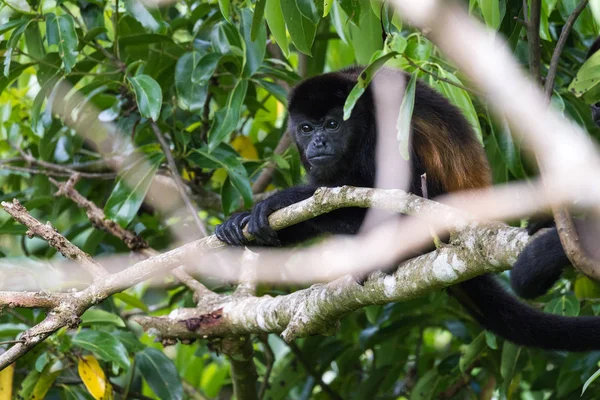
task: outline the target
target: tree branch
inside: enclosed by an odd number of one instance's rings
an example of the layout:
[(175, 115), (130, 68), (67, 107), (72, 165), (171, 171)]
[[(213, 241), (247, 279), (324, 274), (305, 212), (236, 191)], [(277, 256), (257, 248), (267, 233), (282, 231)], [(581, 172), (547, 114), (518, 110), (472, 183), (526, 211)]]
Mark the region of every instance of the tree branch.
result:
[(540, 30), (541, 10), (541, 0), (531, 0), (530, 15), (527, 24), (527, 32), (529, 48), (529, 67), (531, 76), (536, 83), (539, 83), (541, 79), (541, 60), (540, 39), (539, 28)]
[(548, 99), (551, 99), (553, 90), (559, 62), (561, 55), (567, 39), (574, 24), (587, 5), (590, 0), (581, 0), (577, 6), (568, 18), (562, 30), (553, 53), (550, 64), (547, 76), (546, 77), (544, 88), (545, 93)]

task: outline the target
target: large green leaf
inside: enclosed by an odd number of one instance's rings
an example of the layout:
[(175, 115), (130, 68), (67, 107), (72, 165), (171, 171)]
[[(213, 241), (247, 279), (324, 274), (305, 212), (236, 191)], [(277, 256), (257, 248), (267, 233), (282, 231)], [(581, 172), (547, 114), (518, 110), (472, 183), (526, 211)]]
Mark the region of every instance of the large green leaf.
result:
[(312, 45), (314, 41), (316, 33), (316, 25), (308, 19), (302, 15), (298, 7), (297, 0), (280, 0), (284, 19), (289, 33), (292, 40), (298, 50), (310, 56), (311, 54)]
[(598, 83), (600, 83), (600, 52), (596, 52), (584, 63), (578, 71), (576, 76), (571, 83), (568, 88), (575, 96), (580, 97), (584, 95), (588, 92), (598, 87)]
[(78, 333), (73, 339), (73, 345), (83, 348), (90, 351), (103, 360), (113, 362), (126, 370), (130, 367), (130, 361), (126, 349), (120, 341), (107, 332), (86, 329)]
[(15, 29), (11, 35), (10, 39), (8, 41), (6, 51), (4, 55), (4, 69), (3, 71), (4, 77), (9, 77), (12, 58), (12, 53), (14, 49), (18, 44), (20, 39), (28, 26), (29, 22), (24, 22)]
[(501, 21), (499, 0), (479, 0), (479, 4), (485, 21), (487, 26), (495, 30), (499, 28)]
[(115, 325), (119, 327), (125, 327), (123, 320), (117, 315), (113, 313), (99, 309), (87, 309), (81, 317), (82, 325), (99, 324), (106, 324)]
[(142, 376), (157, 396), (162, 400), (178, 400), (183, 399), (183, 390), (181, 380), (173, 362), (162, 352), (154, 348), (148, 347), (135, 355), (136, 365)]
[(575, 295), (570, 293), (554, 299), (545, 305), (544, 310), (547, 312), (564, 316), (569, 316), (573, 317), (579, 315), (580, 307), (579, 301)]
[(160, 85), (151, 77), (147, 75), (139, 75), (137, 76), (127, 78), (134, 89), (136, 100), (140, 113), (143, 117), (152, 119), (153, 121), (157, 121), (159, 117), (162, 104), (162, 91)]
[(239, 122), (242, 105), (245, 98), (248, 87), (248, 82), (245, 78), (236, 83), (236, 85), (229, 97), (225, 108), (218, 111), (215, 120), (214, 120), (208, 135), (209, 141), (209, 147), (210, 151), (214, 150), (237, 126)]
[(500, 369), (501, 371), (501, 375), (504, 380), (504, 385), (505, 393), (509, 393), (508, 392), (511, 382), (517, 371), (517, 364), (522, 347), (510, 342), (506, 341), (503, 346), (502, 352)]
[(373, 12), (369, 0), (360, 0), (361, 8), (360, 19), (359, 25), (350, 24), (351, 42), (354, 48), (357, 62), (360, 64), (367, 64), (371, 59), (374, 53), (383, 48), (383, 41), (381, 31), (381, 23), (378, 17)]
[(143, 201), (153, 179), (157, 169), (164, 157), (163, 153), (158, 153), (153, 156), (150, 161), (150, 168), (145, 168), (147, 160), (141, 160), (127, 170), (117, 182), (104, 208), (107, 217), (117, 222), (122, 226), (125, 227), (132, 221)]
[(150, 9), (145, 6), (144, 3), (138, 0), (126, 0), (125, 5), (126, 9), (130, 15), (134, 17), (140, 24), (153, 32), (160, 32), (165, 24), (160, 13), (158, 9)]
[[(184, 54), (177, 62), (175, 72), (175, 83), (179, 101), (182, 108), (194, 112), (202, 109), (206, 100), (208, 92), (208, 86), (207, 82), (199, 83), (193, 81), (195, 69), (202, 57), (199, 52), (193, 51)], [(213, 66), (216, 68), (216, 64)]]
[(46, 30), (49, 45), (57, 45), (59, 54), (62, 60), (66, 72), (69, 73), (76, 62), (77, 56), (78, 39), (73, 18), (67, 14), (58, 16), (52, 13), (46, 15)]
[(289, 56), (289, 50), (287, 34), (283, 12), (281, 6), (281, 0), (266, 0), (265, 18), (271, 33), (286, 57)]

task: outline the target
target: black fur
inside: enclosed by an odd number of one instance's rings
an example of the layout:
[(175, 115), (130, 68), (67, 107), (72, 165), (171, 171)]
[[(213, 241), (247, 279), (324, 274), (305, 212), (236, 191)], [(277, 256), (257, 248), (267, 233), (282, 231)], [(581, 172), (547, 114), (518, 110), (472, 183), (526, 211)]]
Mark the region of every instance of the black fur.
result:
[[(310, 197), (318, 186), (332, 186), (347, 185), (373, 187), (375, 175), (376, 122), (371, 88), (367, 89), (354, 108), (351, 118), (334, 134), (324, 134), (319, 122), (338, 114), (361, 69), (353, 68), (339, 72), (321, 75), (304, 81), (292, 92), (289, 104), (290, 114), (289, 132), (298, 146), (302, 161), (308, 173), (309, 184), (284, 190), (257, 204), (251, 211), (234, 216), (216, 229), (219, 239), (233, 245), (248, 244), (241, 231), (245, 223), (260, 245), (285, 245), (322, 233), (356, 234), (363, 221), (366, 210), (355, 208), (340, 209), (275, 233), (268, 225), (268, 216), (274, 211)], [(420, 175), (427, 171), (429, 196), (433, 197), (468, 186), (472, 182), (479, 182), (475, 187), (487, 186), (489, 170), (483, 152), (468, 123), (457, 108), (450, 104), (443, 96), (419, 82), (416, 91), (413, 119), (412, 171), (413, 177), (410, 191), (421, 195)], [(458, 299), (485, 328), (520, 345), (560, 350), (577, 351), (600, 349), (600, 318), (590, 317), (570, 318), (543, 313), (520, 301), (510, 294), (490, 275), (484, 275), (459, 284), (451, 288)], [(435, 170), (436, 163), (431, 163), (432, 155), (417, 152), (418, 142), (428, 138), (436, 137), (432, 151), (444, 159), (444, 171)], [(313, 154), (332, 154), (338, 151), (335, 164), (324, 166), (311, 162), (307, 149)], [(307, 121), (315, 125), (314, 131), (303, 135), (302, 126)], [(455, 163), (454, 156), (463, 158)], [(464, 167), (474, 165), (463, 173)], [(461, 149), (459, 153), (452, 153), (457, 148)], [(453, 170), (460, 168), (460, 175)]]

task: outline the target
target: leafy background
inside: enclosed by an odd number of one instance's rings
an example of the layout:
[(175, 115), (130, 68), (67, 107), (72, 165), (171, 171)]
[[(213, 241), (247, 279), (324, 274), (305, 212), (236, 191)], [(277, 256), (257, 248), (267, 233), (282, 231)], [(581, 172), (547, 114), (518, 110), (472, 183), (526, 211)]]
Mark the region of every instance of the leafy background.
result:
[[(84, 212), (65, 198), (55, 196), (46, 172), (22, 162), (15, 147), (30, 153), (36, 159), (95, 174), (110, 172), (99, 156), (52, 111), (61, 99), (54, 96), (58, 82), (67, 81), (100, 111), (101, 121), (111, 122), (145, 154), (151, 165), (134, 189), (125, 184), (126, 176), (107, 179), (92, 176), (79, 182), (78, 191), (104, 209), (110, 218), (142, 235), (155, 249), (164, 249), (174, 242), (168, 227), (176, 224), (142, 202), (153, 176), (166, 173), (166, 161), (150, 125), (153, 120), (165, 132), (179, 170), (201, 210), (200, 216), (211, 230), (234, 210), (253, 205), (252, 185), (267, 164), (277, 167), (267, 191), (300, 183), (304, 174), (294, 148), (277, 155), (274, 151), (286, 128), (286, 89), (303, 78), (358, 63), (379, 66), (383, 62), (413, 72), (456, 104), (470, 121), (487, 152), (496, 184), (529, 177), (532, 168), (521, 157), (520, 145), (502, 119), (494, 118), (461, 74), (423, 34), (403, 24), (387, 5), (365, 0), (299, 0), (217, 1), (183, 0), (153, 10), (138, 0), (0, 0), (0, 49), (3, 59), (0, 87), (0, 200), (19, 199), (39, 220), (51, 222), (62, 234), (93, 256), (128, 251), (121, 241), (92, 227)], [(600, 352), (570, 354), (519, 348), (483, 331), (444, 291), (400, 304), (368, 307), (345, 318), (335, 336), (306, 338), (289, 347), (275, 335), (254, 338), (255, 360), (261, 382), (269, 365), (274, 361), (264, 399), (402, 399), (465, 398), (557, 399), (578, 398), (585, 382), (591, 383), (583, 398), (595, 398), (599, 386), (593, 379), (600, 360)], [(193, 306), (192, 294), (183, 288), (142, 285), (112, 297), (84, 314), (81, 327), (74, 331), (62, 330), (0, 374), (0, 395), (11, 386), (21, 399), (147, 398), (170, 399), (231, 398), (232, 392), (228, 360), (210, 350), (206, 341), (164, 347), (126, 319), (136, 313), (163, 315), (178, 307)], [(561, 57), (552, 104), (586, 129), (593, 138), (600, 133), (591, 120), (588, 104), (600, 101), (600, 56), (593, 57), (580, 71), (587, 50), (599, 31), (600, 16), (592, 3), (577, 20)], [(529, 63), (521, 0), (464, 0), (470, 13), (504, 38), (524, 68)], [(4, 274), (18, 274), (34, 281), (36, 264), (29, 269), (10, 260), (55, 258), (55, 251), (42, 240), (25, 238), (25, 228), (0, 212), (0, 261)], [(600, 310), (598, 285), (570, 271), (551, 293), (535, 301), (547, 311), (565, 315), (597, 315)], [(542, 0), (541, 39), (542, 71), (545, 76), (560, 30), (578, 2), (572, 0)], [(0, 340), (11, 340), (44, 317), (41, 310), (6, 309), (0, 317)], [(259, 293), (279, 294), (294, 288), (262, 286)], [(115, 157), (128, 156), (134, 149), (112, 149)], [(230, 286), (212, 283), (216, 291), (232, 290)]]

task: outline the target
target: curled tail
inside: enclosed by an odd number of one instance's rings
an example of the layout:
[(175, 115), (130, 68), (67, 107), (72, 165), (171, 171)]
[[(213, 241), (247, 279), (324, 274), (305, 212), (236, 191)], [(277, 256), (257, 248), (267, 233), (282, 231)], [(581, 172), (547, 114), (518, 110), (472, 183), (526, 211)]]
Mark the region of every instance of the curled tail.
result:
[(506, 291), (498, 281), (491, 275), (483, 275), (459, 284), (451, 288), (452, 292), (482, 326), (486, 329), (506, 339), (519, 345), (554, 350), (570, 351), (574, 352), (596, 350), (600, 349), (600, 317), (583, 316), (579, 317), (566, 317), (542, 312), (522, 302)]
[(542, 295), (546, 293), (560, 277), (564, 267), (568, 266), (570, 262), (562, 247), (557, 229), (554, 227), (541, 234), (528, 245), (519, 256), (510, 273), (511, 286), (517, 295), (524, 298), (534, 298)]

